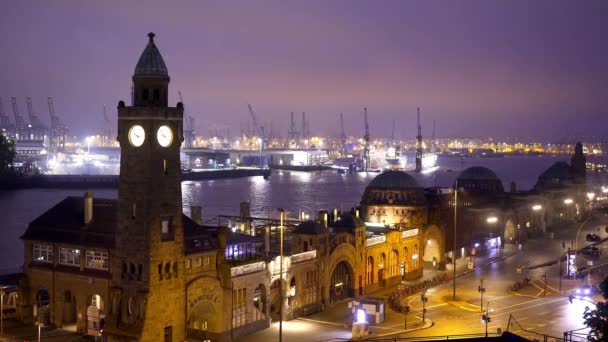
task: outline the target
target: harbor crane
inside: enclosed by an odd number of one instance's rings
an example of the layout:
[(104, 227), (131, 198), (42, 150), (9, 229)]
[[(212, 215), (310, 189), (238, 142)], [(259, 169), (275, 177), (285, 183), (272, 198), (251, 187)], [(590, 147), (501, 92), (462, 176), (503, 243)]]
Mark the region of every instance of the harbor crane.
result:
[(263, 147), (266, 143), (266, 137), (264, 131), (264, 127), (259, 125), (254, 111), (251, 105), (249, 104), (248, 103), (248, 108), (254, 127), (254, 129), (260, 138), (261, 140), (261, 149), (263, 149)]
[[(51, 119), (51, 134), (50, 138), (51, 144), (51, 148), (62, 152), (65, 148), (65, 144), (67, 129), (62, 123), (59, 117), (55, 113), (53, 99), (52, 97), (48, 97), (47, 101), (50, 115)], [(104, 107), (104, 115), (105, 113), (105, 105)]]
[[(188, 114), (185, 118), (185, 124), (183, 128), (184, 133), (185, 147), (188, 148), (192, 148), (194, 144), (195, 136), (194, 128), (195, 126), (195, 121), (193, 117), (189, 115)], [(183, 97), (181, 91), (178, 91), (178, 93), (179, 99), (182, 104), (184, 103)]]
[(417, 172), (421, 172), (422, 170), (422, 159), (423, 155), (422, 150), (422, 135), (421, 131), (420, 114), (420, 109), (418, 106), (417, 111), (417, 125), (418, 133), (416, 139), (417, 140), (416, 147), (416, 160), (415, 171)]
[(11, 97), (12, 106), (15, 119), (15, 122), (17, 130), (23, 130), (27, 127), (25, 127), (25, 123), (22, 116), (19, 113), (18, 108), (17, 101), (16, 97)]
[(29, 118), (31, 123), (32, 127), (37, 130), (42, 130), (46, 129), (45, 125), (43, 124), (42, 123), (37, 115), (35, 115), (33, 108), (32, 102), (30, 97), (26, 97), (27, 106)]
[(287, 143), (291, 144), (292, 142), (297, 145), (298, 135), (298, 133), (296, 129), (296, 126), (294, 118), (294, 112), (291, 112), (290, 121), (289, 138), (289, 142)]
[(368, 171), (369, 159), (369, 146), (370, 138), (368, 120), (367, 109), (368, 108), (364, 107), (364, 124), (365, 128), (364, 143), (365, 143), (364, 148), (364, 157), (363, 155), (364, 161), (364, 171), (366, 172)]
[(12, 131), (12, 129), (9, 117), (5, 113), (2, 100), (0, 97), (0, 129), (6, 130), (7, 132), (8, 133)]
[(343, 113), (340, 113), (340, 117), (341, 135), (341, 150), (343, 157), (345, 156), (346, 152), (346, 136), (344, 126)]
[(112, 126), (110, 121), (107, 115), (106, 105), (104, 103), (103, 108), (103, 115), (105, 124), (104, 133), (104, 145), (109, 142), (112, 136)]

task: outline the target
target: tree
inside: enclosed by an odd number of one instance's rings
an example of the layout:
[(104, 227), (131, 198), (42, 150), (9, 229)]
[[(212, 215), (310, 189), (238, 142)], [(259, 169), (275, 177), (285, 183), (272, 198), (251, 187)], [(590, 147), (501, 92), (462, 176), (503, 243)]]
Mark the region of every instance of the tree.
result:
[(15, 149), (15, 143), (4, 135), (0, 134), (0, 173), (4, 173), (8, 171), (12, 164), (16, 154)]
[[(608, 338), (608, 301), (598, 302), (595, 310), (592, 310), (587, 307), (583, 315), (585, 321), (585, 325), (590, 328), (588, 339), (589, 341), (594, 342), (606, 341)], [(608, 299), (608, 277), (606, 277), (600, 285), (600, 291), (604, 299)]]

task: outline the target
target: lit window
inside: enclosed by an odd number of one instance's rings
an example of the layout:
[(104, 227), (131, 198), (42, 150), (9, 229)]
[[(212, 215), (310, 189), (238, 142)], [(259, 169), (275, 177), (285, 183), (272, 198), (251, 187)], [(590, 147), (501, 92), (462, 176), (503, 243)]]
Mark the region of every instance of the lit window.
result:
[(205, 256), (204, 263), (205, 267), (206, 266), (210, 264), (210, 258), (209, 256)]
[(197, 257), (194, 262), (194, 266), (196, 267), (200, 267), (201, 265), (201, 257)]
[(161, 241), (173, 241), (174, 239), (173, 228), (171, 224), (171, 218), (166, 217), (161, 220)]
[(59, 263), (63, 265), (74, 266), (80, 266), (80, 249), (60, 248), (59, 251)]
[(53, 247), (50, 245), (44, 245), (34, 244), (33, 247), (33, 261), (38, 262), (52, 263), (53, 261)]
[(186, 259), (186, 264), (185, 264), (187, 269), (189, 269), (191, 266), (191, 261), (188, 257), (188, 259)]
[(86, 251), (86, 267), (89, 268), (95, 269), (108, 270), (108, 262), (109, 258), (107, 252), (93, 251)]

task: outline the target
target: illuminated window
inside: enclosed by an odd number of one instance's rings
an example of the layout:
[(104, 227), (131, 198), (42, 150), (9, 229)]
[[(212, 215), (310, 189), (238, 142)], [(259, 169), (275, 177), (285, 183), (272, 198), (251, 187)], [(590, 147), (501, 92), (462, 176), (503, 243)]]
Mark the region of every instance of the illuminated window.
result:
[(204, 265), (206, 266), (210, 264), (210, 256), (205, 256), (204, 261)]
[(171, 224), (171, 218), (166, 217), (161, 220), (161, 241), (173, 241), (174, 237), (173, 228)]
[(63, 265), (74, 266), (80, 266), (80, 250), (78, 249), (60, 248), (59, 253), (59, 263)]
[(53, 261), (53, 247), (50, 245), (44, 245), (34, 244), (33, 247), (33, 261), (37, 262), (52, 263)]
[(104, 270), (108, 270), (108, 263), (109, 257), (107, 252), (93, 251), (86, 251), (86, 267), (88, 268)]
[(198, 258), (195, 258), (194, 262), (194, 266), (196, 267), (200, 267), (201, 265), (201, 257), (196, 257)]
[(187, 269), (191, 268), (191, 259), (187, 258), (189, 259), (186, 259), (185, 266)]

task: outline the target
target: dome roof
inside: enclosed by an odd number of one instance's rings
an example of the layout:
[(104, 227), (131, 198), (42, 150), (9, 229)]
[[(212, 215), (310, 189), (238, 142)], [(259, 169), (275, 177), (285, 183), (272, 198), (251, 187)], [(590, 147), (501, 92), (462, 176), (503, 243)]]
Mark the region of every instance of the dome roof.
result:
[(364, 221), (357, 217), (351, 214), (346, 214), (336, 221), (333, 224), (334, 231), (339, 232), (345, 231), (348, 232), (354, 232), (355, 229), (365, 227)]
[(417, 188), (421, 188), (415, 178), (405, 172), (401, 171), (396, 171), (390, 170), (382, 173), (377, 176), (368, 184), (367, 188), (388, 189), (400, 189)]
[(314, 235), (326, 233), (329, 232), (327, 228), (321, 224), (315, 221), (310, 220), (302, 223), (295, 227), (293, 233), (298, 234), (303, 234)]
[(562, 180), (571, 178), (572, 177), (571, 173), (571, 169), (570, 165), (566, 162), (561, 161), (555, 163), (542, 173), (540, 177), (547, 178), (558, 179)]
[(492, 181), (496, 180), (500, 181), (497, 175), (491, 170), (485, 167), (477, 166), (473, 166), (462, 171), (458, 177), (458, 180), (468, 180), (483, 181), (492, 180)]
[(146, 47), (142, 53), (135, 68), (134, 76), (155, 77), (159, 77), (168, 78), (168, 71), (164, 61), (160, 53), (153, 40), (155, 35), (154, 33), (148, 33), (149, 41)]

